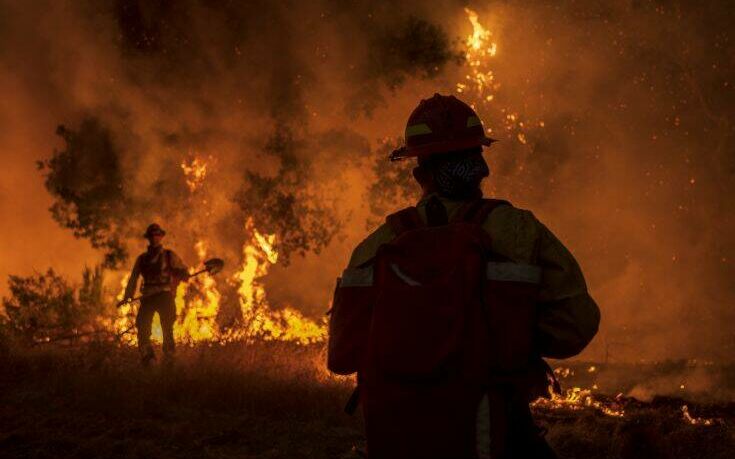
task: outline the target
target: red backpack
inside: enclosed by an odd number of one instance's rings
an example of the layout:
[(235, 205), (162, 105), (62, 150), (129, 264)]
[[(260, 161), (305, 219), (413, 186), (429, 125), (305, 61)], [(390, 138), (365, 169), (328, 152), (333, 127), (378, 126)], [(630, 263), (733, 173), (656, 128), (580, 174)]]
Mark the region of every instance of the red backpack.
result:
[(369, 455), (371, 459), (396, 458), (475, 458), (477, 408), (481, 399), (498, 379), (525, 370), (531, 357), (535, 288), (530, 278), (537, 272), (499, 259), (491, 254), (489, 237), (481, 226), (491, 211), (506, 201), (480, 200), (464, 206), (448, 225), (429, 227), (422, 221), (415, 207), (410, 207), (387, 218), (397, 238), (379, 248), (373, 267), (345, 272), (336, 293), (330, 325), (329, 368), (340, 373), (358, 372), (358, 386), (365, 419)]

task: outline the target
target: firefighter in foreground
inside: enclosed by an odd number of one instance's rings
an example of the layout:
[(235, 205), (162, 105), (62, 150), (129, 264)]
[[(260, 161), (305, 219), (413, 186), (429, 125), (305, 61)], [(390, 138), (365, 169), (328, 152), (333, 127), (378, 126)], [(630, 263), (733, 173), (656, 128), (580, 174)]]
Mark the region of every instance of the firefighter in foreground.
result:
[(393, 152), (391, 159), (418, 158), (418, 165), (412, 172), (424, 193), (417, 205), (388, 216), (385, 223), (358, 245), (338, 283), (330, 318), (329, 369), (340, 374), (357, 373), (358, 388), (352, 398), (362, 406), (366, 429), (368, 455), (372, 459), (395, 458), (546, 458), (555, 457), (532, 418), (528, 402), (546, 393), (553, 376), (542, 358), (568, 358), (581, 352), (597, 332), (600, 316), (598, 307), (588, 293), (584, 277), (572, 254), (532, 213), (500, 200), (482, 199), (481, 182), (490, 173), (481, 151), (492, 143), (475, 111), (453, 96), (436, 95), (421, 102), (409, 117), (405, 133), (405, 146)]
[(144, 235), (149, 242), (148, 250), (137, 258), (127, 284), (124, 297), (120, 304), (131, 300), (137, 288), (139, 275), (143, 278), (141, 302), (136, 318), (137, 337), (143, 365), (149, 365), (156, 357), (150, 341), (151, 330), (154, 313), (159, 314), (163, 338), (163, 357), (170, 361), (175, 349), (173, 330), (174, 323), (176, 319), (176, 309), (175, 300), (176, 288), (179, 283), (189, 278), (188, 269), (177, 254), (172, 251), (163, 247), (162, 240), (166, 233), (157, 223), (149, 225)]

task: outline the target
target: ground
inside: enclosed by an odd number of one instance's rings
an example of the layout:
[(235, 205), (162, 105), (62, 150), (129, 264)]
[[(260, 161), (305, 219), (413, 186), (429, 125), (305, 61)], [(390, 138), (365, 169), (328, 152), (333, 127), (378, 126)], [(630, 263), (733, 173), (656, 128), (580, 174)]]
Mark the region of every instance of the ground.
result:
[[(352, 389), (352, 380), (334, 378), (325, 371), (323, 346), (302, 347), (283, 343), (242, 344), (182, 347), (173, 366), (157, 365), (149, 369), (140, 369), (134, 349), (103, 344), (71, 348), (39, 348), (23, 351), (4, 352), (0, 358), (0, 458), (343, 458), (360, 457), (351, 450), (364, 444), (360, 417), (343, 414), (343, 407)], [(623, 417), (610, 416), (582, 403), (564, 408), (539, 406), (534, 409), (539, 422), (548, 429), (547, 438), (563, 458), (735, 458), (735, 403), (725, 401), (732, 394), (727, 387), (734, 369), (728, 367), (699, 365), (683, 362), (652, 365), (596, 365), (592, 372), (589, 363), (577, 363), (559, 371), (565, 386), (600, 383), (599, 393), (589, 403), (624, 410)], [(666, 381), (671, 381), (690, 380), (710, 390), (662, 395)], [(641, 401), (616, 394), (618, 389), (625, 394), (637, 394)], [(681, 411), (686, 404), (690, 419)], [(717, 387), (700, 382), (717, 381)]]

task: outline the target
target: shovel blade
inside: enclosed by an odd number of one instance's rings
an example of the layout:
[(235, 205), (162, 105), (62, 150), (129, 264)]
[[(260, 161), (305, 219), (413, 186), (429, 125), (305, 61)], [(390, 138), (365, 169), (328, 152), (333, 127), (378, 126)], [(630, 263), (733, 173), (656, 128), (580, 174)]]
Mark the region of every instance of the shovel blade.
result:
[(215, 274), (219, 272), (223, 269), (225, 264), (224, 260), (217, 258), (207, 259), (203, 264), (207, 271), (211, 274)]

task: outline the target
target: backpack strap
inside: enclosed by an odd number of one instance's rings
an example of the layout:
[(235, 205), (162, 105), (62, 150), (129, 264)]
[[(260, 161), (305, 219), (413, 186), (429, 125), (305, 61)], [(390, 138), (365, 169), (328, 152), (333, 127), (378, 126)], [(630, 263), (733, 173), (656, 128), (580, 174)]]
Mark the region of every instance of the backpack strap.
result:
[(395, 234), (397, 236), (407, 231), (421, 227), (425, 225), (418, 212), (417, 208), (412, 206), (404, 209), (388, 216), (386, 219), (387, 224), (389, 225)]
[(479, 200), (469, 203), (459, 210), (453, 220), (456, 222), (467, 222), (482, 225), (491, 213), (498, 207), (506, 205), (511, 205), (509, 201), (496, 199), (479, 199)]

